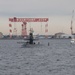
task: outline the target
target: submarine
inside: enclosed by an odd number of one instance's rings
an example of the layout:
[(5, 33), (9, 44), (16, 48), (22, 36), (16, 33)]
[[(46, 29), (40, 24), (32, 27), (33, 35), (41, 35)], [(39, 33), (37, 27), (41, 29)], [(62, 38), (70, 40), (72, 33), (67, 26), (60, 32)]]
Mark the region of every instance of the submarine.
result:
[(39, 39), (35, 38), (37, 39), (34, 39), (33, 34), (33, 32), (30, 32), (29, 35), (30, 36), (26, 39), (23, 40), (27, 40), (27, 41), (23, 43), (22, 47), (30, 47), (28, 48), (33, 47), (41, 45), (40, 44), (39, 40), (37, 44), (36, 42), (34, 41)]

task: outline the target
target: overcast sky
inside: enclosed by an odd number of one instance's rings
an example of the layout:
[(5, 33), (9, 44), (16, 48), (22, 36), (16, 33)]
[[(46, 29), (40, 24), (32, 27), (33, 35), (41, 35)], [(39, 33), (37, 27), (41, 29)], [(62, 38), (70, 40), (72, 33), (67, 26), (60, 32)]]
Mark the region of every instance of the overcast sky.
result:
[[(8, 18), (7, 19), (10, 17), (15, 17), (13, 16), (20, 17), (49, 17), (50, 19), (49, 26), (50, 24), (49, 28), (50, 26), (49, 31), (49, 33), (54, 34), (56, 32), (65, 31), (63, 32), (70, 33), (70, 30), (67, 28), (71, 28), (68, 26), (70, 26), (70, 22), (72, 14), (72, 11), (75, 10), (75, 0), (0, 0), (0, 16), (1, 16), (0, 20), (2, 21), (1, 23), (1, 24), (4, 23), (5, 19), (3, 20), (3, 18)], [(54, 29), (57, 27), (58, 27), (58, 29)], [(4, 31), (1, 32), (5, 33)], [(2, 20), (1, 19), (2, 17)], [(74, 20), (75, 22), (75, 19)], [(1, 28), (1, 25), (0, 26)], [(3, 29), (3, 26), (2, 27)]]
[(58, 15), (70, 15), (72, 10), (75, 9), (75, 0), (0, 0), (0, 15), (3, 16), (1, 15), (6, 16), (30, 16), (28, 17), (32, 16), (30, 17), (39, 16), (43, 16)]

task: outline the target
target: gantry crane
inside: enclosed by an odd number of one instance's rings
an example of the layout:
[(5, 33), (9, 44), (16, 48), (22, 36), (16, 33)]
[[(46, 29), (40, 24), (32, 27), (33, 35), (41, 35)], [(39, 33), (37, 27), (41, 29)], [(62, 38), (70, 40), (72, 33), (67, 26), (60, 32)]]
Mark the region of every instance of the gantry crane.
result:
[[(15, 22), (13, 23), (18, 22), (23, 22), (22, 27), (22, 36), (26, 36), (27, 34), (27, 26), (26, 28), (27, 22), (48, 22), (49, 19), (47, 18), (22, 18), (12, 17), (14, 18), (9, 18), (10, 23), (11, 22)], [(15, 33), (17, 30), (15, 25), (14, 28)]]

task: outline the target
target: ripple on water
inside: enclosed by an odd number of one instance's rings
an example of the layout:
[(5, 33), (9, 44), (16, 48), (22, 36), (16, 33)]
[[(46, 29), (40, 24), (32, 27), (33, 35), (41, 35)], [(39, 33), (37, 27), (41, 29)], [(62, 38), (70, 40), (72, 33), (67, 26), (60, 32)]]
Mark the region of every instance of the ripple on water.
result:
[[(29, 48), (21, 48), (22, 44), (18, 44), (18, 42), (17, 44), (18, 40), (0, 40), (0, 75), (74, 75), (75, 73), (75, 59), (74, 61), (75, 57), (75, 47), (74, 45), (70, 45), (70, 40), (66, 39), (68, 40), (62, 39), (64, 40), (59, 39), (61, 40), (57, 39), (56, 40), (54, 39), (47, 39), (49, 40), (45, 39), (47, 40), (40, 40), (40, 41), (42, 45), (40, 46)], [(48, 47), (48, 43), (49, 41), (50, 45)]]

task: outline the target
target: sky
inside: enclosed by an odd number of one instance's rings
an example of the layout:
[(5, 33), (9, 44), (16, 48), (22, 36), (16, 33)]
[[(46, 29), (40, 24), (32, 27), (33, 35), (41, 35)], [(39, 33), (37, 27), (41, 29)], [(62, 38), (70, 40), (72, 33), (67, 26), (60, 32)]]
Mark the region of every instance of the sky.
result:
[[(72, 11), (75, 10), (75, 0), (0, 0), (0, 32), (2, 32), (4, 34), (9, 34), (9, 23), (8, 19), (11, 17), (18, 17), (22, 18), (23, 17), (28, 18), (26, 17), (30, 18), (45, 17), (49, 18), (48, 27), (48, 33), (46, 34), (54, 34), (59, 32), (63, 32), (69, 34), (70, 34), (70, 28), (72, 16)], [(29, 24), (29, 26), (27, 26), (29, 30), (30, 25), (32, 26), (35, 32), (41, 34), (45, 34), (44, 30), (46, 29), (44, 27), (45, 23), (42, 23), (42, 30), (41, 30), (40, 26), (41, 28), (41, 23), (33, 23)], [(18, 31), (18, 32), (16, 33), (21, 34), (21, 25), (17, 23), (17, 26), (16, 24)], [(74, 27), (75, 23), (75, 18), (73, 18), (73, 30), (75, 33), (75, 25)], [(36, 24), (36, 26), (33, 25)], [(37, 29), (39, 29), (40, 27), (40, 30)]]

